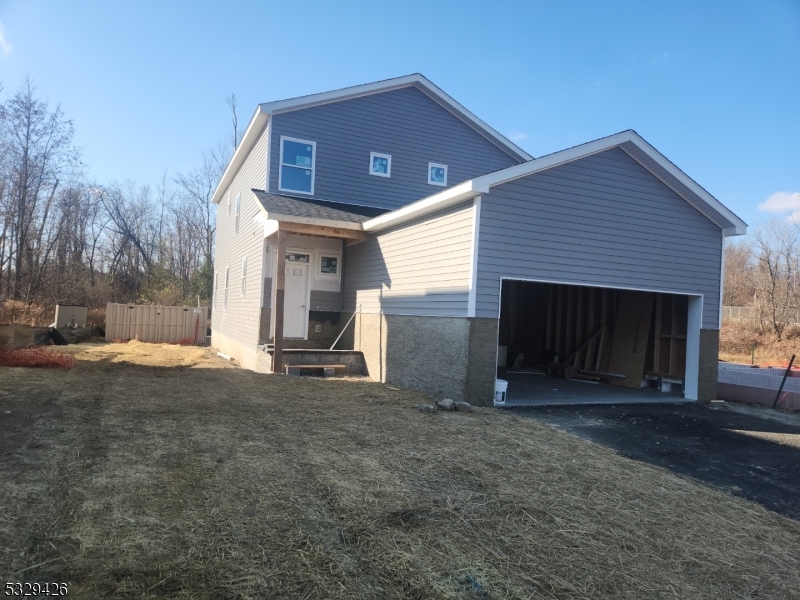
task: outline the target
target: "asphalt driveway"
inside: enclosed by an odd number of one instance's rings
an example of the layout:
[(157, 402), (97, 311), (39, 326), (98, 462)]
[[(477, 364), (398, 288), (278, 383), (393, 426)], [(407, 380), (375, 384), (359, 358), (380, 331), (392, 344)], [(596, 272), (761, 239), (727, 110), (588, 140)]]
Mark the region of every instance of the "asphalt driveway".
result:
[(725, 404), (708, 406), (693, 404), (613, 405), (529, 408), (512, 408), (518, 415), (529, 417), (613, 449), (623, 456), (656, 465), (758, 503), (765, 507), (788, 517), (800, 520), (800, 417), (767, 410)]

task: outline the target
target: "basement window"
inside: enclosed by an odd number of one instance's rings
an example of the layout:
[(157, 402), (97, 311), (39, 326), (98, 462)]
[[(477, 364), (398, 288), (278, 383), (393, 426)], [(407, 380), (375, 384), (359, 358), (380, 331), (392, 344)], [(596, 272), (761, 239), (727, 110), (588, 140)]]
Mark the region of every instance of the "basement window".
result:
[(390, 178), (391, 174), (391, 155), (374, 152), (370, 152), (370, 157), (369, 174), (382, 177)]
[(280, 141), (280, 148), (279, 191), (309, 194), (314, 194), (315, 160), (316, 142), (281, 136)]
[(447, 185), (447, 173), (448, 169), (447, 165), (432, 163), (428, 163), (428, 184), (446, 187)]

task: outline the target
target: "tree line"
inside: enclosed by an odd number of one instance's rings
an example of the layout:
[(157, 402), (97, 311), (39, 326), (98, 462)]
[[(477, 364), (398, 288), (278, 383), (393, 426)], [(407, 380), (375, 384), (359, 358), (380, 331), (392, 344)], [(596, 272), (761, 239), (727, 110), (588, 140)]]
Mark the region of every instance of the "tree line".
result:
[(58, 105), (52, 106), (40, 96), (34, 83), (26, 78), (15, 93), (0, 103), (0, 302), (9, 300), (50, 306), (65, 303), (99, 307), (110, 301), (173, 304), (201, 302), (207, 305), (212, 293), (216, 208), (209, 200), (240, 138), (236, 112), (236, 97), (232, 94), (226, 99), (231, 116), (232, 137), (203, 152), (200, 160), (190, 171), (164, 177), (155, 185), (128, 180), (123, 182), (98, 182), (93, 180), (74, 141), (75, 126)]
[(779, 341), (783, 338), (788, 327), (793, 323), (800, 308), (800, 222), (776, 218), (755, 227), (753, 234), (738, 242), (728, 244), (725, 249), (725, 263), (723, 303), (728, 306), (745, 306), (754, 309), (756, 326), (763, 332), (771, 334)]

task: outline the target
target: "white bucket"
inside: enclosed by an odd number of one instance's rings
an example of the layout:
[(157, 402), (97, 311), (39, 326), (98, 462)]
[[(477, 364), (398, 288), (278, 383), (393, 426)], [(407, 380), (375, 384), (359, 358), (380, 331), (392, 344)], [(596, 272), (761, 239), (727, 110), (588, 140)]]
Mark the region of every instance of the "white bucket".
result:
[(495, 384), (495, 391), (494, 406), (500, 406), (505, 405), (506, 398), (506, 394), (508, 383), (506, 380), (496, 379)]

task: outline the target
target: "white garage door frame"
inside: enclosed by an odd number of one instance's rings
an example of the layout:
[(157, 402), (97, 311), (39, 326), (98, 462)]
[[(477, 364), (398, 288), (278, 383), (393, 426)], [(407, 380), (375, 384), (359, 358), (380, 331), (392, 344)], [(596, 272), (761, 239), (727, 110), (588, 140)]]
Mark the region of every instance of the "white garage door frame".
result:
[[(590, 287), (600, 289), (607, 289), (637, 291), (686, 296), (688, 300), (687, 338), (684, 390), (684, 398), (690, 400), (698, 400), (700, 349), (700, 332), (702, 324), (703, 306), (703, 294), (672, 290), (611, 285), (604, 285), (593, 283), (577, 283), (573, 281), (512, 277), (500, 276), (500, 284), (497, 320), (498, 324), (497, 338), (499, 342), (499, 329), (500, 313), (502, 305), (502, 286), (504, 281), (512, 281), (562, 285), (578, 287)], [(497, 355), (494, 362), (497, 364)]]

